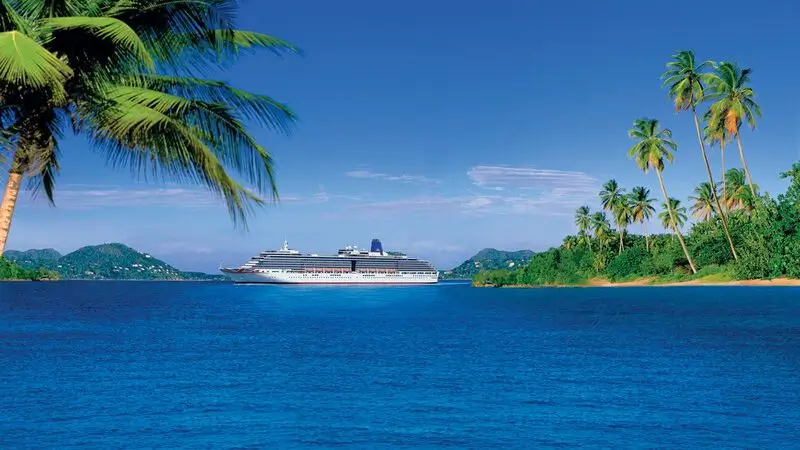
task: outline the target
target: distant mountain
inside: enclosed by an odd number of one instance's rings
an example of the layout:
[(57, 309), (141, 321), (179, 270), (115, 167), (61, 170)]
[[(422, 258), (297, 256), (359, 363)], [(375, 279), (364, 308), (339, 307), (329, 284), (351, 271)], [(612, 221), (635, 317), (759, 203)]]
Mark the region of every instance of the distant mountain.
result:
[(37, 250), (29, 250), (24, 252), (12, 251), (5, 252), (4, 257), (27, 269), (45, 268), (57, 272), (62, 279), (123, 280), (228, 280), (223, 275), (213, 275), (196, 272), (183, 272), (148, 254), (140, 252), (125, 245), (116, 243), (83, 247), (71, 253), (62, 256), (53, 249)]
[(51, 248), (46, 249), (33, 249), (25, 251), (20, 251), (8, 250), (3, 255), (6, 259), (15, 261), (20, 264), (25, 263), (31, 265), (40, 265), (44, 262), (48, 262), (55, 261), (62, 257), (61, 253)]
[(535, 252), (529, 250), (509, 251), (504, 251), (491, 248), (487, 248), (482, 250), (472, 257), (453, 269), (448, 271), (441, 271), (440, 278), (445, 279), (471, 279), (480, 272), (501, 269), (517, 268), (528, 263)]

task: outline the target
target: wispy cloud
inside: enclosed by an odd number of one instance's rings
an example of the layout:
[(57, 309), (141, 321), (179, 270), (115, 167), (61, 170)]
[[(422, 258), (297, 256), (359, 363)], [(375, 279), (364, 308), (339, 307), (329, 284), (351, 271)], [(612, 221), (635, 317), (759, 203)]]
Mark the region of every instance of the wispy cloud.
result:
[[(82, 185), (84, 186), (72, 186), (57, 190), (55, 194), (56, 205), (60, 208), (67, 209), (78, 209), (82, 210), (113, 207), (140, 207), (147, 206), (160, 207), (207, 208), (222, 205), (221, 201), (210, 192), (199, 189), (183, 188), (133, 188), (94, 186)], [(40, 198), (34, 203), (45, 205), (45, 201)]]
[(353, 178), (372, 179), (410, 183), (420, 183), (439, 184), (440, 180), (429, 178), (424, 176), (403, 174), (399, 175), (392, 175), (384, 173), (374, 172), (367, 170), (354, 170), (346, 173), (346, 176)]
[(543, 169), (527, 167), (489, 166), (474, 166), (467, 171), (467, 175), (476, 186), (492, 189), (552, 190), (562, 192), (584, 192), (595, 194), (597, 190), (597, 180), (584, 172), (549, 169)]
[[(160, 207), (202, 209), (224, 206), (224, 201), (212, 192), (201, 188), (162, 187), (142, 188), (132, 188), (104, 185), (82, 185), (69, 185), (56, 191), (55, 201), (58, 207), (64, 209), (86, 210), (115, 207)], [(311, 204), (324, 203), (337, 199), (357, 200), (361, 197), (330, 194), (321, 187), (318, 192), (308, 195), (291, 194), (280, 195), (278, 204)], [(32, 202), (31, 196), (24, 196), (23, 204), (47, 205), (43, 198), (39, 198)]]
[(565, 215), (572, 214), (575, 208), (585, 203), (597, 195), (598, 189), (597, 180), (583, 172), (503, 166), (478, 166), (468, 169), (467, 175), (474, 185), (484, 188), (492, 193), (448, 196), (421, 196), (362, 204), (354, 207), (385, 213), (432, 212), (459, 213), (474, 215), (502, 214), (536, 215)]
[(429, 212), (444, 213), (460, 213), (468, 215), (564, 215), (571, 214), (576, 206), (581, 204), (573, 201), (567, 202), (545, 196), (535, 196), (531, 197), (492, 195), (467, 195), (465, 196), (423, 196), (359, 204), (352, 207), (380, 214), (395, 213)]

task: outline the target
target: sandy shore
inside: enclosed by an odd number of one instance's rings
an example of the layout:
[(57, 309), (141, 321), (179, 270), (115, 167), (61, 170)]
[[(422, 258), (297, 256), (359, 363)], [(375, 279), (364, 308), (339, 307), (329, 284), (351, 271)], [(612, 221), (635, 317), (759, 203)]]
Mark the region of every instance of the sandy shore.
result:
[[(684, 286), (792, 286), (800, 286), (800, 279), (779, 278), (766, 280), (762, 279), (741, 280), (729, 281), (717, 281), (700, 279), (678, 282), (651, 284), (654, 278), (645, 278), (631, 281), (614, 283), (604, 279), (591, 279), (587, 284), (581, 285), (556, 285), (540, 286), (518, 285), (502, 286), (505, 288), (543, 288), (552, 287), (556, 288), (561, 287), (661, 287)], [(480, 286), (483, 287), (492, 287), (490, 286)]]
[(651, 284), (653, 279), (646, 278), (627, 282), (613, 283), (606, 280), (594, 279), (589, 282), (589, 287), (636, 287), (647, 286), (658, 287), (681, 286), (800, 286), (800, 279), (777, 278), (768, 280), (764, 279), (737, 280), (731, 281), (715, 281), (699, 279), (679, 282)]

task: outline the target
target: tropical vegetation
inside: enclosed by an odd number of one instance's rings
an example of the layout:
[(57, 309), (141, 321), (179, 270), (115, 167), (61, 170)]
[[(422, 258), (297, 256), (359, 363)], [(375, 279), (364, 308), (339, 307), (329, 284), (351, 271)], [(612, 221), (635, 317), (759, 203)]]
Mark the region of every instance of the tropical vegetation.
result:
[(35, 249), (24, 251), (8, 251), (3, 255), (8, 264), (14, 264), (19, 270), (34, 274), (41, 273), (55, 274), (59, 279), (122, 280), (186, 280), (223, 281), (229, 279), (222, 275), (213, 275), (195, 272), (184, 272), (153, 256), (119, 243), (111, 243), (84, 247), (64, 255), (52, 249)]
[(45, 268), (25, 268), (20, 265), (1, 256), (0, 257), (0, 280), (26, 280), (30, 281), (49, 280), (56, 280), (59, 278), (58, 274)]
[(223, 199), (235, 224), (246, 224), (246, 215), (253, 207), (278, 198), (270, 155), (242, 124), (247, 118), (279, 132), (287, 132), (296, 117), (288, 107), (267, 96), (243, 91), (224, 82), (205, 78), (204, 74), (226, 67), (244, 50), (264, 48), (278, 54), (298, 51), (292, 44), (263, 34), (237, 29), (234, 25), (237, 0), (176, 1), (135, 0), (0, 0), (0, 160), (8, 176), (0, 210), (0, 255), (4, 250), (23, 178), (27, 178), (34, 193), (42, 192), (54, 204), (62, 136), (69, 132), (87, 137), (93, 147), (104, 154), (112, 167), (127, 167), (136, 175), (201, 184)]
[(470, 280), (479, 273), (502, 269), (509, 269), (525, 266), (534, 254), (531, 250), (508, 251), (499, 250), (492, 248), (485, 248), (480, 251), (451, 270), (440, 271), (440, 279), (445, 280)]
[[(613, 179), (603, 185), (598, 196), (600, 210), (593, 212), (588, 205), (579, 207), (575, 214), (576, 234), (565, 237), (562, 245), (534, 255), (528, 265), (518, 270), (498, 270), (479, 274), (473, 279), (476, 284), (499, 285), (556, 285), (585, 284), (596, 278), (615, 282), (646, 278), (655, 283), (702, 278), (711, 281), (738, 279), (787, 277), (800, 279), (800, 162), (779, 176), (789, 181), (788, 190), (774, 198), (760, 191), (747, 166), (741, 133), (744, 122), (754, 129), (761, 112), (750, 84), (752, 69), (739, 67), (736, 63), (707, 61), (697, 65), (692, 51), (680, 51), (673, 56), (662, 78), (678, 111), (691, 111), (708, 180), (700, 181), (689, 198), (684, 200), (670, 196), (667, 187), (669, 163), (673, 162), (678, 146), (670, 129), (661, 127), (655, 118), (637, 118), (628, 133), (633, 142), (627, 155), (644, 173), (655, 172), (663, 199), (658, 203), (645, 186), (633, 186), (629, 193)], [(742, 167), (726, 168), (723, 151), (734, 138), (737, 143)], [(715, 180), (706, 149), (719, 145), (721, 182)], [(667, 233), (652, 235), (647, 232), (647, 225), (656, 218)], [(640, 223), (643, 235), (627, 233), (629, 225)], [(614, 219), (615, 228), (611, 227), (607, 213)], [(619, 241), (616, 250), (609, 245), (615, 240)]]

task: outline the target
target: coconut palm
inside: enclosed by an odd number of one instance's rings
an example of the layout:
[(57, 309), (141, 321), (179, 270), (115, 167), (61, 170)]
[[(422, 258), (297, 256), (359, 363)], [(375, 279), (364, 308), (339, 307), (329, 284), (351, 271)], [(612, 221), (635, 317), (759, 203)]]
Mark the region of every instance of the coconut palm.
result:
[(614, 220), (618, 227), (619, 233), (619, 249), (618, 253), (622, 252), (624, 248), (624, 243), (623, 238), (628, 226), (632, 221), (633, 214), (631, 201), (628, 195), (623, 195), (616, 204), (613, 211)]
[[(629, 137), (637, 141), (629, 150), (629, 158), (633, 158), (638, 167), (646, 173), (651, 169), (656, 172), (663, 195), (666, 203), (669, 198), (663, 181), (662, 172), (665, 166), (665, 160), (671, 163), (674, 157), (673, 152), (677, 150), (677, 145), (672, 139), (672, 134), (670, 129), (659, 130), (658, 119), (642, 118), (635, 120), (633, 128), (629, 130)], [(693, 272), (697, 271), (689, 253), (679, 229), (677, 226), (674, 230), (679, 239), (683, 250)], [(671, 208), (668, 213), (673, 214)], [(676, 222), (674, 216), (671, 221)]]
[(650, 190), (642, 186), (635, 186), (629, 195), (631, 204), (631, 216), (632, 222), (638, 222), (642, 224), (646, 242), (646, 248), (649, 252), (649, 236), (647, 229), (646, 222), (649, 221), (656, 209), (651, 204), (656, 200), (650, 197)]
[(676, 230), (676, 233), (684, 226), (687, 219), (686, 208), (680, 205), (680, 200), (673, 198), (669, 198), (668, 203), (661, 203), (662, 211), (658, 216), (664, 228)]
[[(749, 187), (746, 182), (746, 176), (744, 170), (736, 168), (728, 169), (726, 177), (728, 182), (726, 186), (727, 190), (724, 195), (727, 207), (732, 210), (738, 210), (746, 212), (752, 212), (755, 208), (755, 199), (752, 195)], [(755, 185), (756, 192), (758, 192), (759, 186)]]
[(579, 245), (584, 245), (588, 248), (591, 248), (591, 236), (585, 231), (580, 231), (577, 235), (577, 239), (576, 244)]
[(710, 220), (715, 211), (715, 203), (714, 198), (718, 196), (714, 195), (719, 189), (719, 183), (713, 190), (708, 182), (704, 182), (697, 186), (694, 190), (695, 195), (688, 198), (693, 201), (691, 208), (693, 216), (699, 220), (703, 221)]
[(611, 227), (605, 212), (596, 212), (591, 215), (592, 221), (592, 231), (600, 249), (604, 248), (608, 243), (611, 232)]
[[(695, 57), (692, 51), (684, 50), (673, 55), (673, 60), (667, 63), (667, 70), (662, 76), (664, 83), (669, 89), (669, 95), (674, 99), (677, 111), (691, 110), (694, 121), (697, 136), (710, 185), (715, 185), (711, 169), (706, 152), (696, 109), (697, 105), (704, 99), (704, 85), (709, 76), (702, 71), (707, 67), (711, 67), (712, 63), (708, 61), (696, 65)], [(716, 191), (712, 191), (713, 195), (713, 200), (717, 207), (727, 239), (729, 243), (734, 259), (738, 259), (732, 239), (728, 228), (727, 219), (721, 207)]]
[(562, 246), (566, 249), (570, 249), (573, 248), (577, 245), (578, 241), (578, 240), (577, 236), (573, 235), (568, 235), (563, 238)]
[[(722, 177), (722, 188), (718, 195), (724, 195), (726, 188), (725, 150), (730, 138), (725, 126), (724, 121), (717, 117), (715, 122), (711, 123), (712, 114), (710, 110), (704, 114), (703, 119), (705, 123), (703, 130), (705, 140), (713, 147), (718, 143), (720, 146)], [(724, 209), (726, 202), (724, 198), (720, 200)]]
[(729, 135), (736, 138), (743, 167), (752, 196), (756, 199), (756, 190), (744, 157), (740, 131), (741, 125), (745, 120), (753, 130), (756, 125), (756, 116), (761, 117), (760, 106), (754, 101), (755, 93), (753, 89), (747, 86), (750, 81), (751, 68), (740, 69), (735, 63), (724, 62), (714, 65), (714, 72), (709, 75), (709, 91), (706, 96), (714, 103), (710, 106), (711, 116), (711, 123), (722, 122)]
[(578, 228), (579, 232), (584, 232), (588, 231), (591, 227), (592, 223), (590, 208), (587, 206), (580, 206), (576, 212), (575, 219), (575, 223)]
[[(617, 213), (621, 206), (621, 204), (626, 198), (625, 189), (620, 187), (615, 179), (611, 179), (604, 184), (599, 194), (601, 201), (602, 208), (606, 211), (610, 212), (615, 219), (615, 222), (620, 238), (620, 247), (619, 252), (621, 253), (623, 246), (622, 236), (623, 234), (623, 227), (628, 225), (625, 223), (621, 223), (617, 220)], [(624, 214), (621, 218), (626, 218)]]
[[(245, 223), (246, 214), (253, 205), (263, 205), (262, 192), (277, 198), (270, 156), (242, 126), (243, 119), (253, 119), (274, 130), (285, 131), (295, 117), (289, 109), (268, 97), (237, 90), (222, 82), (193, 77), (199, 66), (222, 67), (243, 49), (261, 47), (278, 52), (296, 50), (290, 44), (265, 35), (235, 29), (232, 22), (233, 0), (210, 0), (202, 2), (164, 2), (157, 0), (23, 0), (2, 2), (0, 10), (0, 97), (4, 101), (0, 120), (3, 130), (13, 138), (6, 189), (0, 209), (0, 255), (4, 249), (23, 177), (28, 176), (35, 193), (43, 190), (50, 203), (54, 203), (55, 179), (59, 169), (59, 141), (66, 128), (90, 138), (92, 145), (105, 152), (113, 166), (128, 166), (138, 174), (152, 173), (164, 178), (201, 184), (223, 198), (235, 223)], [(231, 170), (239, 173), (256, 191), (247, 189), (229, 174)]]
[(611, 179), (604, 184), (599, 194), (601, 201), (601, 205), (604, 210), (608, 212), (612, 212), (615, 204), (624, 196), (624, 189), (620, 187), (615, 179)]

